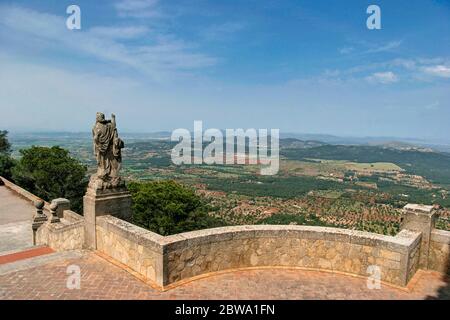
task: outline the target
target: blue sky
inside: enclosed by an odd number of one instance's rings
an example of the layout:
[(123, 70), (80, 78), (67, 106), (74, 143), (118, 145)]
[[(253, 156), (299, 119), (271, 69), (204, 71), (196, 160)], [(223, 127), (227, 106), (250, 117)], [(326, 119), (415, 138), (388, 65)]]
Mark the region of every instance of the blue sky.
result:
[[(202, 120), (207, 128), (278, 128), (283, 132), (322, 133), (355, 136), (392, 136), (450, 140), (450, 3), (446, 0), (382, 1), (349, 0), (259, 1), (215, 0), (169, 1), (155, 0), (68, 1), (0, 1), (0, 127), (13, 131), (48, 130), (88, 131), (97, 111), (116, 113), (121, 131), (146, 132), (184, 128), (192, 129), (194, 120)], [(72, 4), (80, 5), (82, 30), (66, 29), (66, 7)], [(366, 29), (367, 8), (372, 3), (381, 7), (382, 30)]]

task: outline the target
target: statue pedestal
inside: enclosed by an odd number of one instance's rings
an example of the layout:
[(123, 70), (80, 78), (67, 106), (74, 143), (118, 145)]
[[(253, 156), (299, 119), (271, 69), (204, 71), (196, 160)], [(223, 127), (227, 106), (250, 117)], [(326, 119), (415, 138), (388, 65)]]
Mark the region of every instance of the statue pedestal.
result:
[(85, 226), (85, 248), (95, 250), (96, 248), (96, 217), (106, 215), (110, 215), (126, 220), (132, 216), (131, 208), (132, 202), (131, 195), (125, 187), (121, 187), (105, 189), (97, 189), (89, 187), (83, 199)]

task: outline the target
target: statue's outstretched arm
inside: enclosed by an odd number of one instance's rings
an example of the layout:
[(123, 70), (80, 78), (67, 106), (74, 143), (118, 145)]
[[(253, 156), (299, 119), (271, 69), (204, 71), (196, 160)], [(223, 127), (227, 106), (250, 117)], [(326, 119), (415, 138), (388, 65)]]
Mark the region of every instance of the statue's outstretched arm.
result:
[(113, 128), (116, 128), (116, 121), (115, 114), (111, 114), (111, 121)]
[(98, 138), (98, 134), (96, 133), (95, 126), (92, 130), (93, 140), (93, 148), (94, 154), (97, 158), (98, 154), (97, 149)]

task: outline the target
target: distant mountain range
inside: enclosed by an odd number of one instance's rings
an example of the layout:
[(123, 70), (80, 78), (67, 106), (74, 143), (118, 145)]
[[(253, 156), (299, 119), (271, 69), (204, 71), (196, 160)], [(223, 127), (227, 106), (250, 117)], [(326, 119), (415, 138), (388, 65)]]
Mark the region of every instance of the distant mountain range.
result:
[(436, 140), (429, 140), (413, 138), (387, 137), (345, 137), (323, 134), (311, 134), (289, 133), (281, 133), (279, 138), (284, 139), (292, 138), (307, 141), (318, 141), (329, 144), (338, 145), (362, 145), (377, 146), (403, 150), (434, 151), (432, 150), (443, 152), (450, 152), (450, 141)]
[[(281, 146), (288, 146), (294, 148), (303, 148), (314, 147), (327, 144), (334, 145), (354, 145), (377, 146), (401, 150), (411, 150), (427, 152), (435, 151), (444, 152), (450, 152), (450, 142), (435, 140), (428, 140), (413, 138), (385, 137), (344, 137), (325, 134), (281, 133), (280, 132)], [(88, 139), (92, 136), (90, 132), (12, 132), (8, 135), (13, 143), (15, 139), (40, 139), (45, 140)], [(119, 132), (123, 139), (139, 140), (152, 139), (170, 139), (171, 131), (161, 131), (160, 132), (140, 133), (135, 133)]]

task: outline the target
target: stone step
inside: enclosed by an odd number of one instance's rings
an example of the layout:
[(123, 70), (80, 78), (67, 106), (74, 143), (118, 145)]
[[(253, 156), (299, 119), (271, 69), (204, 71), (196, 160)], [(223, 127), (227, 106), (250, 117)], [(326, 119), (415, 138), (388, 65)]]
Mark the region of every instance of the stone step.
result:
[(0, 264), (0, 275), (2, 275), (23, 270), (41, 266), (45, 265), (51, 262), (62, 260), (80, 258), (86, 253), (82, 250), (74, 250), (72, 251), (56, 252), (44, 254), (20, 260), (9, 262), (4, 264)]
[(25, 246), (10, 250), (6, 251), (0, 251), (0, 257), (7, 255), (18, 253), (20, 252), (38, 248), (47, 247), (44, 243), (43, 245), (31, 245)]
[(52, 253), (55, 251), (50, 248), (51, 247), (45, 246), (40, 246), (36, 247), (32, 247), (24, 250), (15, 250), (14, 252), (10, 252), (6, 254), (2, 253), (0, 253), (0, 265), (1, 265), (18, 261), (28, 259), (39, 256)]

